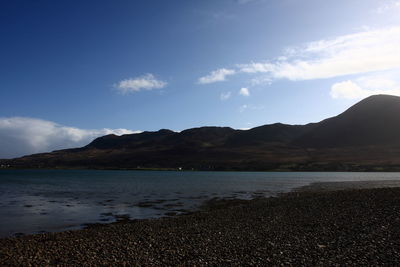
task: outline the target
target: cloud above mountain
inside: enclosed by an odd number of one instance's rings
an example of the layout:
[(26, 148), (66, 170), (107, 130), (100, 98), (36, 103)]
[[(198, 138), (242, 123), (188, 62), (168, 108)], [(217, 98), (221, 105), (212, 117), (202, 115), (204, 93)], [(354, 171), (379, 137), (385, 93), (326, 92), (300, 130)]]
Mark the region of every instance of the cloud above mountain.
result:
[[(362, 31), (356, 33), (310, 42), (303, 45), (286, 48), (282, 56), (276, 59), (254, 62), (243, 64), (237, 64), (234, 68), (230, 68), (228, 75), (238, 74), (242, 73), (256, 75), (262, 74), (267, 75), (269, 79), (286, 79), (294, 81), (332, 78), (342, 76), (389, 70), (400, 68), (400, 26)], [(226, 80), (226, 75), (221, 75), (216, 79), (207, 79), (207, 83)], [(218, 75), (218, 71), (213, 71), (207, 77), (213, 77)], [(219, 70), (228, 70), (224, 68)]]
[(12, 117), (4, 118), (0, 118), (0, 158), (11, 158), (36, 153), (47, 152), (60, 149), (70, 148), (83, 146), (87, 144), (97, 137), (109, 134), (114, 134), (118, 135), (136, 133), (141, 132), (124, 129), (82, 129), (74, 127), (63, 126), (54, 122), (40, 119), (23, 117)]
[(359, 99), (378, 94), (384, 94), (400, 96), (400, 84), (396, 80), (391, 78), (387, 75), (372, 75), (368, 76), (360, 77), (354, 80), (348, 80), (336, 83), (332, 85), (330, 93), (331, 97), (335, 99)]

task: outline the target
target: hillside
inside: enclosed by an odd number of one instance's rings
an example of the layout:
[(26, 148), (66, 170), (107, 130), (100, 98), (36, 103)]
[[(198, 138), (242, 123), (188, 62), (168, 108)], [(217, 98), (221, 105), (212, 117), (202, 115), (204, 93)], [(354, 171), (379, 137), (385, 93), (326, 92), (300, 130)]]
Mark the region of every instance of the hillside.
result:
[(356, 104), (341, 114), (335, 117), (327, 119), (317, 124), (313, 130), (306, 133), (298, 139), (295, 143), (305, 147), (337, 147), (354, 146), (377, 145), (400, 145), (400, 97), (385, 95), (377, 95), (365, 99)]
[(288, 125), (279, 123), (261, 126), (248, 130), (236, 130), (226, 127), (203, 127), (190, 129), (179, 132), (164, 129), (154, 132), (146, 132), (121, 136), (109, 135), (98, 138), (85, 147), (32, 155), (1, 162), (15, 168), (85, 168), (108, 169), (165, 169), (224, 170), (386, 170), (400, 170), (400, 101), (400, 97), (385, 95), (377, 95), (366, 98), (339, 115), (316, 123), (304, 125)]

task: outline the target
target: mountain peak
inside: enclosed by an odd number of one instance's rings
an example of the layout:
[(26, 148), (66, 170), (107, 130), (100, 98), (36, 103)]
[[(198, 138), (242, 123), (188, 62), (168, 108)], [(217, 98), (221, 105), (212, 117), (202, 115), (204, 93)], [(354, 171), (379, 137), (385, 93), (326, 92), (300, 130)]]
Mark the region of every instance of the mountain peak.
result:
[(396, 100), (400, 101), (400, 96), (391, 95), (385, 94), (375, 94), (377, 95), (372, 95), (360, 101), (360, 102), (367, 101), (386, 100)]
[(349, 146), (372, 145), (381, 145), (400, 144), (400, 120), (399, 116), (400, 112), (400, 97), (389, 95), (373, 95), (362, 100), (339, 115), (335, 117), (327, 119), (319, 123), (315, 129), (300, 138), (296, 143), (309, 147), (336, 147)]
[(376, 95), (373, 95), (366, 98), (357, 103), (349, 109), (349, 110), (358, 108), (362, 106), (368, 106), (365, 108), (375, 108), (373, 109), (379, 108), (377, 109), (384, 108), (388, 105), (396, 105), (396, 106), (400, 105), (400, 98), (399, 96), (380, 94)]

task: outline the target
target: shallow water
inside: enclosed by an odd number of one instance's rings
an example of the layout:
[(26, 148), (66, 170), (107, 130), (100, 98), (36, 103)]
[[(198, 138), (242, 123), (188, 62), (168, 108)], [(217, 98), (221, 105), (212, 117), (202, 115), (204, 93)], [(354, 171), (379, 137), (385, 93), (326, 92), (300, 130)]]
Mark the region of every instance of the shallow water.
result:
[(108, 171), (86, 170), (0, 170), (0, 236), (4, 237), (13, 235), (77, 229), (82, 228), (85, 223), (110, 223), (122, 218), (140, 219), (145, 218), (155, 218), (166, 215), (184, 213), (188, 210), (193, 210), (206, 200), (216, 197), (247, 199), (260, 196), (272, 196), (302, 186), (308, 185), (313, 182), (391, 180), (400, 180), (400, 173), (355, 173), (333, 172), (278, 172), (183, 172), (161, 171)]

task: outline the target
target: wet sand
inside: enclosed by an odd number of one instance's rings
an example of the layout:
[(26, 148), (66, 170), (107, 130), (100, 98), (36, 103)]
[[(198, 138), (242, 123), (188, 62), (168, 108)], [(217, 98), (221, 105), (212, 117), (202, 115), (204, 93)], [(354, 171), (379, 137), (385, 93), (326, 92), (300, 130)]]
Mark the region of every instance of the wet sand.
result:
[[(121, 265), (191, 266), (218, 265), (302, 265), (400, 265), (400, 189), (392, 180), (385, 183), (378, 182), (319, 183), (274, 198), (257, 198), (253, 200), (211, 200), (199, 211), (191, 214), (150, 220), (121, 221), (117, 223), (90, 227), (84, 230), (40, 234), (15, 238), (0, 239), (0, 266), (30, 265), (43, 266), (50, 265), (54, 266)], [(387, 188), (377, 188), (382, 186), (390, 186)]]

